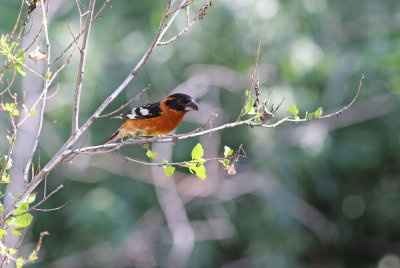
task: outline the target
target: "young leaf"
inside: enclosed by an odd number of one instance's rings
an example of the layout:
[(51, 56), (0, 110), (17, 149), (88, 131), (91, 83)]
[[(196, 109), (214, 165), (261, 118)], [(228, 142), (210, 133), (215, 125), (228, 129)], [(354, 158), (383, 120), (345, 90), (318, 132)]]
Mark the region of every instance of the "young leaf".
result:
[(29, 226), (33, 219), (33, 216), (31, 214), (27, 213), (25, 214), (23, 214), (16, 217), (15, 226), (22, 228)]
[(306, 117), (306, 119), (314, 118), (315, 114), (313, 113), (309, 113)]
[(249, 100), (246, 105), (245, 108), (245, 110), (244, 115), (249, 114), (255, 114), (256, 112), (256, 110), (254, 106), (253, 107), (254, 101), (255, 96), (250, 96)]
[(319, 107), (314, 113), (315, 113), (315, 117), (319, 117), (323, 115), (323, 107)]
[(5, 110), (9, 112), (11, 116), (18, 116), (19, 114), (19, 113), (18, 109), (15, 108), (14, 105), (15, 107), (14, 103), (5, 103)]
[(287, 111), (292, 117), (294, 119), (298, 119), (299, 110), (298, 109), (296, 106), (297, 105), (292, 105)]
[(195, 170), (197, 167), (197, 163), (193, 163), (188, 166), (189, 171), (193, 174)]
[(158, 155), (157, 154), (156, 152), (152, 152), (149, 148), (146, 153), (146, 155), (150, 158), (156, 159)]
[(12, 256), (13, 255), (18, 251), (16, 250), (15, 249), (10, 247), (8, 250), (9, 250), (9, 254)]
[(13, 234), (16, 236), (21, 236), (22, 235), (19, 231), (18, 229), (12, 229)]
[(0, 230), (0, 239), (2, 239), (5, 234), (6, 236), (7, 232), (6, 230)]
[(23, 213), (27, 211), (29, 207), (29, 204), (26, 202), (24, 202), (20, 204), (14, 212), (15, 216), (16, 215)]
[(175, 170), (175, 167), (171, 166), (166, 166), (168, 167), (164, 167), (164, 170), (167, 176), (169, 177), (173, 175)]
[(191, 154), (192, 158), (192, 159), (196, 160), (194, 159), (199, 159), (203, 157), (204, 153), (204, 151), (202, 146), (199, 142), (193, 149)]
[(10, 179), (9, 174), (5, 172), (3, 174), (0, 182), (3, 183), (9, 183)]
[(20, 257), (16, 260), (16, 268), (22, 268), (25, 263), (25, 262), (24, 258)]
[(48, 72), (47, 74), (46, 72), (45, 79), (47, 79), (47, 80), (51, 78), (52, 72)]
[(2, 155), (0, 158), (0, 167), (3, 167), (7, 161), (7, 165), (5, 169), (6, 170), (10, 169), (12, 167), (12, 163), (13, 163), (11, 158), (7, 160), (8, 156), (6, 155)]
[(27, 199), (27, 202), (30, 204), (34, 202), (36, 198), (36, 194), (34, 193), (35, 194), (30, 194)]
[(224, 146), (224, 157), (228, 157), (232, 155), (233, 154), (233, 150), (229, 147), (228, 146)]
[(206, 178), (206, 170), (204, 166), (205, 165), (201, 165), (197, 167), (195, 171), (197, 176), (203, 180)]

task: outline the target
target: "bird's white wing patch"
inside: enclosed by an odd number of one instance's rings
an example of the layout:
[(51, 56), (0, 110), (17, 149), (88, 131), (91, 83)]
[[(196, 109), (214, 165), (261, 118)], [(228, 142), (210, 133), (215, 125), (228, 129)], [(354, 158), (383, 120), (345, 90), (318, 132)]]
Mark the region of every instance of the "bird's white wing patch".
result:
[(136, 114), (134, 113), (129, 113), (125, 115), (130, 119), (136, 119)]
[(150, 111), (148, 109), (141, 107), (140, 108), (140, 114), (144, 116), (145, 116), (149, 115)]

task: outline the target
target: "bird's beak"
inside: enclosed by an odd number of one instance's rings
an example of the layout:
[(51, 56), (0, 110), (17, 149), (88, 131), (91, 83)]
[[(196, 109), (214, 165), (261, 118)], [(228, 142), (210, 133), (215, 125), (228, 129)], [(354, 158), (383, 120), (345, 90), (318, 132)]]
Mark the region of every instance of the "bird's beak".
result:
[(185, 111), (197, 111), (199, 110), (199, 106), (192, 98), (191, 100), (185, 107)]

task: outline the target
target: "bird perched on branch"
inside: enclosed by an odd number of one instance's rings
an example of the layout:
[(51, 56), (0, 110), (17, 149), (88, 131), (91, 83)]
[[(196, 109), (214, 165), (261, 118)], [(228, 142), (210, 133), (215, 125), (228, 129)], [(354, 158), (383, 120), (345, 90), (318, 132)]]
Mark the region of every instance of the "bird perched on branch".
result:
[(190, 111), (198, 111), (199, 107), (193, 98), (185, 94), (179, 93), (171, 95), (160, 101), (143, 105), (132, 109), (118, 116), (112, 118), (127, 119), (125, 122), (104, 144), (109, 144), (121, 139), (129, 135), (138, 136), (136, 135), (151, 136), (162, 135), (170, 133), (173, 130), (180, 124), (185, 114)]

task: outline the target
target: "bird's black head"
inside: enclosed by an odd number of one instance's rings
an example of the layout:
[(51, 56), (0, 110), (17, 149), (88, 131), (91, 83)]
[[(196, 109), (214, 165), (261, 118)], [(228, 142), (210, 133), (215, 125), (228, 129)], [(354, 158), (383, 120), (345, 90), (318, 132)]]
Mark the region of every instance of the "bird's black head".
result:
[(180, 93), (176, 93), (171, 95), (166, 98), (166, 105), (172, 109), (182, 112), (194, 111), (198, 111), (199, 107), (197, 103), (189, 96), (185, 94)]

